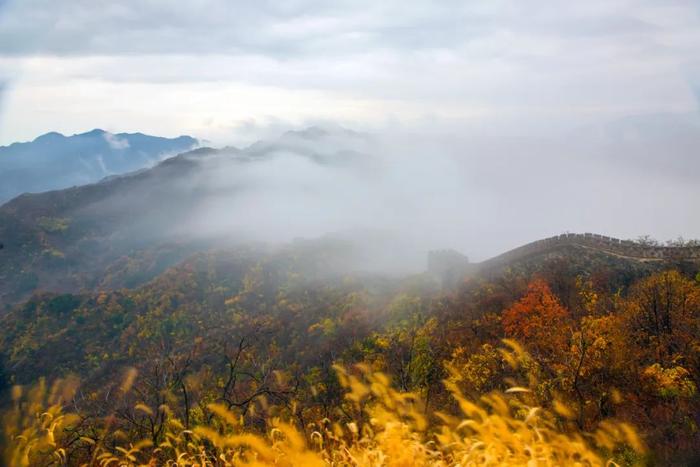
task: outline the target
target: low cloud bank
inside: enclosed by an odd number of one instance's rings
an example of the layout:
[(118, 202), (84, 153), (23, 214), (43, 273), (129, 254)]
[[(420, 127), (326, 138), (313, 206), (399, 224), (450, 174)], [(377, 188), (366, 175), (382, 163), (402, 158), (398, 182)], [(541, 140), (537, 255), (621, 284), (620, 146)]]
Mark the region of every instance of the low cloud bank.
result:
[[(685, 140), (679, 142), (678, 132), (649, 131), (660, 126), (656, 115), (557, 134), (518, 136), (495, 132), (423, 133), (397, 130), (380, 133), (359, 133), (332, 126), (285, 133), (281, 138), (255, 144), (242, 150), (228, 149), (213, 154), (188, 156), (198, 167), (177, 181), (178, 198), (188, 200), (179, 221), (159, 230), (196, 238), (230, 238), (236, 241), (286, 242), (296, 238), (314, 238), (330, 234), (375, 241), (372, 256), (385, 265), (394, 261), (397, 269), (421, 270), (428, 249), (454, 247), (478, 261), (532, 240), (565, 232), (596, 232), (630, 239), (646, 233), (661, 239), (700, 236), (700, 221), (697, 217), (700, 188), (688, 174), (697, 173), (698, 161), (692, 154), (700, 142), (692, 131), (681, 131)], [(694, 116), (683, 116), (684, 124), (673, 128), (691, 128), (698, 123)]]

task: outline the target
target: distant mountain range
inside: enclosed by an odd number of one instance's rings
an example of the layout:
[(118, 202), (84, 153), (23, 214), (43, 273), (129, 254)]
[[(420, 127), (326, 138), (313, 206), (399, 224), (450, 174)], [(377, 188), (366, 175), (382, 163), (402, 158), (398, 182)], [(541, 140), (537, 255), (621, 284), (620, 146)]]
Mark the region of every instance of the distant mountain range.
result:
[(96, 182), (106, 177), (150, 167), (170, 156), (193, 149), (199, 144), (197, 139), (187, 136), (182, 136), (175, 138), (165, 138), (135, 133), (122, 133), (114, 134), (98, 129), (68, 137), (54, 131), (43, 135), (30, 142), (18, 143), (0, 147), (0, 204), (22, 193), (33, 193), (59, 189)]

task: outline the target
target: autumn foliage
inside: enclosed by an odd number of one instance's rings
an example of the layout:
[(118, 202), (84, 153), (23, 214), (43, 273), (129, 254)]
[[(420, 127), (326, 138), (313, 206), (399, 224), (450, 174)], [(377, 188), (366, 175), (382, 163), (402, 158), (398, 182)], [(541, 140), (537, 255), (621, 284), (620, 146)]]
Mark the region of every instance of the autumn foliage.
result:
[(541, 279), (535, 279), (528, 286), (526, 294), (514, 304), (502, 313), (502, 323), (506, 335), (527, 342), (531, 348), (544, 355), (552, 355), (561, 351), (568, 333), (568, 312), (562, 306), (545, 281)]
[[(199, 255), (141, 288), (74, 295), (39, 294), (0, 317), (4, 331), (0, 338), (0, 372), (15, 390), (6, 390), (9, 409), (4, 416), (5, 456), (12, 465), (242, 465), (250, 464), (309, 465), (579, 465), (684, 465), (700, 450), (700, 286), (695, 270), (670, 267), (658, 270), (618, 268), (608, 263), (578, 266), (559, 260), (529, 269), (510, 269), (491, 277), (473, 277), (454, 289), (441, 289), (427, 275), (393, 280), (357, 275), (330, 277), (314, 269), (324, 258), (292, 250), (262, 258), (247, 253)], [(78, 392), (73, 382), (53, 385), (41, 382), (63, 380), (70, 374), (81, 379)]]
[[(294, 424), (275, 418), (268, 419), (266, 434), (253, 433), (244, 427), (243, 420), (223, 404), (211, 403), (206, 409), (211, 415), (209, 423), (188, 429), (172, 413), (160, 440), (119, 441), (118, 436), (110, 447), (104, 441), (113, 429), (110, 418), (103, 420), (97, 437), (82, 436), (78, 438), (74, 434), (81, 422), (77, 415), (63, 412), (63, 408), (75, 386), (58, 380), (48, 395), (43, 384), (24, 397), (19, 386), (14, 391), (14, 408), (5, 421), (4, 428), (11, 441), (5, 448), (4, 456), (12, 466), (80, 464), (106, 466), (170, 465), (189, 466), (385, 466), (459, 466), (574, 465), (599, 466), (610, 465), (612, 461), (605, 458), (618, 447), (626, 446), (641, 454), (646, 448), (632, 427), (624, 423), (605, 421), (596, 432), (588, 433), (563, 429), (559, 419), (569, 417), (569, 410), (560, 403), (554, 413), (531, 405), (530, 389), (515, 386), (504, 392), (493, 392), (475, 401), (463, 395), (456, 385), (446, 381), (446, 386), (459, 409), (455, 414), (425, 412), (425, 403), (417, 394), (397, 391), (385, 374), (375, 372), (365, 364), (351, 368), (336, 367), (339, 380), (345, 391), (343, 405), (356, 416), (342, 423), (327, 419), (311, 422), (305, 432)], [(517, 344), (510, 342), (501, 352), (514, 366), (527, 357)], [(167, 406), (161, 406), (158, 410), (171, 414)], [(83, 449), (82, 458), (75, 455)], [(145, 406), (139, 409), (150, 413)]]

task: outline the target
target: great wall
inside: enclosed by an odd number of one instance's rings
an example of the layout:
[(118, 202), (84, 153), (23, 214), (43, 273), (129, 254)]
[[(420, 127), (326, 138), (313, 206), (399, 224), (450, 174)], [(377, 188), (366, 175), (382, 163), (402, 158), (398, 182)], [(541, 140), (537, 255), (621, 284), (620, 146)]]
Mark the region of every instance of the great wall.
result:
[(481, 268), (487, 268), (514, 261), (536, 254), (541, 254), (563, 246), (578, 246), (632, 259), (647, 261), (678, 260), (682, 259), (695, 261), (700, 259), (700, 246), (683, 246), (679, 247), (646, 245), (636, 242), (590, 233), (579, 234), (569, 233), (539, 240), (514, 249), (477, 264)]
[(453, 280), (458, 276), (462, 276), (480, 271), (491, 270), (533, 256), (552, 252), (563, 247), (576, 246), (638, 261), (650, 262), (677, 261), (682, 260), (696, 262), (700, 262), (700, 246), (668, 246), (646, 245), (635, 241), (623, 240), (598, 234), (588, 233), (580, 234), (568, 233), (531, 242), (479, 263), (470, 263), (466, 257), (452, 250), (440, 250), (430, 252), (428, 259), (428, 270), (447, 281)]

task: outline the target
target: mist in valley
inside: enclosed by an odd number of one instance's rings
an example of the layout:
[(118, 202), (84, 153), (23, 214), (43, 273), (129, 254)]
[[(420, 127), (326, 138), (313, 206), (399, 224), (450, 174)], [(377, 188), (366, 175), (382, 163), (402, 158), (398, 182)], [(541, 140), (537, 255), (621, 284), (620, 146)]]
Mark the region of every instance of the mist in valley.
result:
[(533, 240), (567, 232), (595, 232), (622, 238), (636, 238), (644, 233), (663, 240), (683, 235), (690, 237), (700, 230), (699, 221), (692, 213), (700, 192), (691, 175), (699, 170), (693, 150), (700, 145), (697, 119), (684, 115), (680, 131), (667, 134), (648, 130), (659, 121), (671, 120), (671, 115), (624, 120), (597, 127), (581, 127), (558, 133), (515, 135), (512, 129), (444, 131), (423, 128), (360, 132), (329, 124), (296, 130), (241, 148), (230, 147), (209, 151), (202, 149), (176, 157), (145, 174), (138, 174), (134, 185), (81, 208), (97, 215), (104, 213), (129, 214), (127, 234), (136, 238), (183, 239), (214, 242), (218, 246), (251, 242), (271, 245), (327, 236), (353, 241), (364, 268), (396, 273), (423, 271), (428, 250), (453, 247), (477, 262)]

